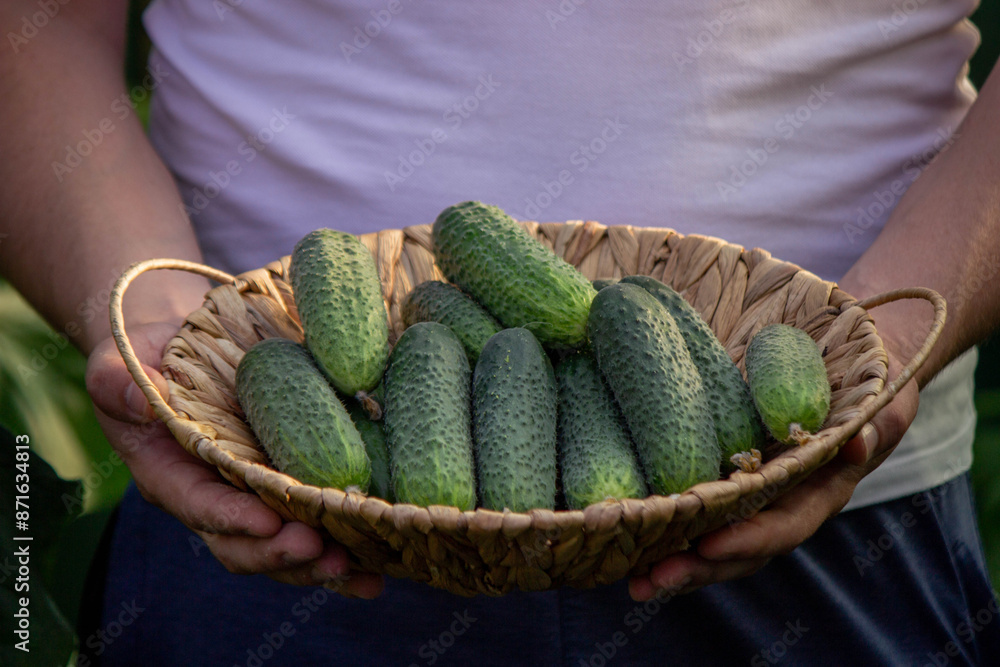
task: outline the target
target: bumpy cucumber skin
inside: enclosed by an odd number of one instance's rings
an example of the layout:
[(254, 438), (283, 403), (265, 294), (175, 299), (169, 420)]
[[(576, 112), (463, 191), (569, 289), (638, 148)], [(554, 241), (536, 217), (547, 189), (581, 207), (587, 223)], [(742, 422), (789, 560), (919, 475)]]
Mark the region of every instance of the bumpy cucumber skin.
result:
[(640, 286), (655, 297), (670, 313), (678, 327), (701, 377), (709, 402), (722, 454), (724, 467), (731, 469), (730, 457), (735, 454), (762, 448), (766, 440), (766, 435), (748, 386), (742, 374), (712, 330), (697, 311), (676, 291), (656, 279), (645, 276), (628, 276), (621, 281)]
[(499, 323), (472, 298), (453, 285), (439, 281), (426, 281), (416, 286), (405, 298), (400, 310), (404, 325), (408, 327), (417, 322), (428, 321), (438, 322), (450, 327), (465, 347), (470, 366), (474, 366), (482, 349), (490, 337), (501, 330)]
[(642, 498), (649, 494), (622, 416), (590, 353), (576, 353), (563, 358), (554, 368), (558, 389), (558, 430), (559, 458), (562, 486), (567, 505), (571, 509), (582, 509), (591, 504), (607, 499)]
[(383, 423), (379, 421), (373, 421), (366, 410), (359, 403), (352, 400), (344, 401), (348, 411), (349, 415), (362, 438), (371, 464), (371, 478), (369, 494), (383, 499), (389, 502), (394, 502), (394, 495), (392, 491), (389, 462), (389, 457)]
[(751, 393), (764, 423), (776, 440), (788, 444), (794, 442), (791, 426), (796, 423), (802, 431), (813, 433), (820, 429), (830, 411), (831, 391), (821, 351), (813, 339), (801, 329), (783, 324), (771, 324), (764, 327), (752, 337), (746, 351), (745, 362)]
[(477, 202), (465, 202), (445, 209), (437, 218), (432, 228), (434, 254), (438, 265), (448, 280), (472, 296), (506, 327), (527, 327), (545, 347), (577, 347), (585, 341), (587, 315), (596, 291), (587, 279), (572, 266), (529, 235), (515, 220), (498, 208)]
[(536, 338), (525, 328), (504, 329), (489, 339), (482, 352), (473, 374), (473, 425), (481, 505), (489, 509), (522, 512), (535, 508), (555, 509), (557, 470), (557, 389), (551, 363)]
[(384, 420), (393, 490), (396, 501), (423, 506), (448, 505), (464, 510), (474, 509), (476, 501), (476, 482), (470, 412), (470, 369), (463, 345), (449, 328), (439, 323), (425, 322), (415, 324), (404, 331), (392, 352), (385, 378), (385, 407)]
[(720, 471), (721, 454), (707, 398), (699, 374), (675, 322), (668, 312), (653, 296), (637, 285), (621, 283), (604, 288), (594, 300), (589, 319), (590, 338), (599, 367), (625, 417), (651, 492), (659, 494), (680, 493), (696, 483), (718, 479)]
[(366, 492), (370, 484), (371, 468), (365, 444), (342, 403), (306, 348), (288, 339), (271, 338), (259, 342), (246, 352), (237, 367), (236, 384), (238, 399), (251, 426), (277, 469), (306, 484), (343, 489), (354, 486)]
[(617, 279), (597, 279), (592, 281), (592, 286), (598, 291), (606, 287), (619, 282)]
[(373, 389), (381, 379), (390, 350), (388, 318), (374, 261), (368, 249), (355, 236), (335, 230), (319, 229), (307, 235), (296, 245), (291, 258), (290, 275), (295, 301), (302, 323), (307, 346), (323, 371), (337, 390), (350, 396)]

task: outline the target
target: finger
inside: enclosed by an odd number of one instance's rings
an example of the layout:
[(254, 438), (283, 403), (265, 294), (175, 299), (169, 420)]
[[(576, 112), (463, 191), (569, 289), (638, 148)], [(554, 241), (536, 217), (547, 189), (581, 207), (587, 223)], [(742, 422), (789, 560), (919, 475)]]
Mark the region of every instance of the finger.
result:
[(328, 589), (346, 597), (372, 599), (381, 594), (384, 586), (384, 578), (380, 575), (352, 570), (347, 553), (342, 546), (335, 543), (328, 543), (319, 557), (313, 561), (299, 566), (267, 573), (271, 578), (284, 583), (309, 586), (322, 585)]
[(690, 551), (674, 555), (655, 565), (646, 577), (633, 577), (629, 583), (629, 591), (634, 600), (643, 601), (658, 595), (675, 595), (688, 593), (710, 584), (742, 578), (754, 573), (769, 562), (770, 557), (735, 560), (718, 562), (705, 559), (696, 553)]
[(701, 556), (712, 561), (739, 559), (769, 558), (790, 552), (807, 539), (831, 516), (839, 512), (849, 500), (854, 489), (864, 474), (864, 469), (834, 460), (817, 470), (805, 481), (750, 518), (701, 536), (697, 549)]
[(902, 438), (915, 416), (919, 401), (917, 389), (914, 385), (907, 385), (894, 399), (877, 413), (865, 426), (841, 448), (840, 458), (851, 465), (863, 466), (891, 452)]
[(282, 518), (255, 495), (239, 490), (221, 478), (215, 468), (184, 450), (161, 423), (127, 424), (112, 419), (98, 410), (94, 410), (109, 441), (129, 468), (136, 483), (144, 498), (176, 517), (191, 529), (215, 533), (269, 536), (276, 534), (282, 526)]
[(277, 573), (284, 572), (289, 582), (304, 585), (320, 585), (348, 572), (349, 562), (342, 548), (325, 551), (322, 538), (317, 531), (300, 522), (285, 523), (273, 536), (268, 537), (222, 534), (200, 531), (196, 531), (208, 546), (214, 556), (231, 572), (237, 574)]
[[(868, 465), (882, 455), (892, 451), (902, 438), (916, 414), (919, 403), (919, 389), (915, 381), (910, 381), (902, 387), (893, 399), (883, 408), (853, 437), (841, 448), (839, 457), (851, 465)], [(890, 377), (898, 377), (902, 369), (901, 364), (890, 355), (888, 367)]]
[[(151, 407), (129, 372), (121, 355), (112, 339), (106, 339), (93, 351), (88, 359), (85, 381), (87, 389), (94, 403), (106, 414), (118, 420), (133, 423), (142, 423), (155, 418)], [(169, 394), (168, 385), (157, 369), (161, 361), (164, 347), (177, 331), (175, 326), (167, 324), (151, 324), (136, 328), (130, 340), (144, 370), (164, 398)]]

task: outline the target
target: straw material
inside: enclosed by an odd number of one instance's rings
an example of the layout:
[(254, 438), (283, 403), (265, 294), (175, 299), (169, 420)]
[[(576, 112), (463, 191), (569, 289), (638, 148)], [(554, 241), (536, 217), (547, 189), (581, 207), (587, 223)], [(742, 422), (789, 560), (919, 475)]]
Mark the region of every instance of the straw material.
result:
[[(159, 416), (188, 451), (213, 465), (236, 487), (253, 491), (287, 520), (297, 520), (325, 531), (350, 551), (355, 568), (415, 580), (464, 595), (502, 595), (514, 590), (544, 590), (562, 586), (591, 587), (646, 572), (652, 564), (687, 547), (693, 538), (727, 523), (749, 518), (826, 462), (909, 380), (925, 359), (944, 324), (945, 301), (934, 291), (911, 287), (859, 303), (833, 284), (759, 249), (748, 250), (715, 238), (680, 234), (668, 229), (608, 227), (595, 222), (572, 221), (564, 223), (523, 223), (526, 230), (591, 279), (647, 274), (676, 288), (703, 315), (741, 369), (748, 339), (767, 323), (782, 322), (808, 331), (823, 351), (832, 390), (832, 409), (823, 429), (801, 446), (785, 449), (772, 445), (758, 472), (736, 472), (726, 479), (700, 484), (679, 495), (597, 503), (581, 511), (534, 510), (521, 513), (391, 504), (377, 498), (307, 485), (272, 469), (245, 420), (234, 393), (235, 370), (243, 353), (258, 340), (276, 335), (302, 342), (303, 335), (288, 282), (289, 257), (235, 277), (202, 265), (176, 260), (152, 260), (136, 264), (123, 274), (112, 296), (112, 329), (128, 368)], [(166, 402), (140, 366), (124, 330), (120, 301), (129, 283), (142, 272), (175, 267), (208, 276), (219, 283), (166, 348), (161, 369), (171, 389)], [(430, 225), (421, 225), (360, 236), (375, 258), (389, 315), (393, 341), (403, 330), (399, 308), (405, 295), (423, 280), (444, 280), (431, 255)], [(887, 356), (866, 308), (901, 298), (923, 298), (934, 304), (936, 316), (924, 345), (896, 380), (887, 385)]]

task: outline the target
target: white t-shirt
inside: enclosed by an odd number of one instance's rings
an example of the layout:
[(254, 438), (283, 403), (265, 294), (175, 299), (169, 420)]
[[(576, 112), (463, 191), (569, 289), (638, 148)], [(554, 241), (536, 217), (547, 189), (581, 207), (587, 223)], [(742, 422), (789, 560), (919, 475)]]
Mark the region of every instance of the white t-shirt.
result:
[[(565, 0), (503, 3), (303, 0), (267, 4), (261, 0), (155, 0), (144, 18), (155, 47), (151, 65), (160, 74), (152, 110), (152, 140), (174, 173), (209, 263), (232, 272), (255, 268), (290, 252), (298, 238), (322, 225), (356, 233), (429, 222), (451, 203), (473, 198), (499, 205), (517, 218), (544, 220), (592, 219), (611, 224), (669, 227), (768, 250), (829, 280), (839, 279), (877, 235), (894, 204), (935, 153), (945, 149), (976, 94), (965, 75), (967, 60), (978, 45), (978, 33), (966, 19), (976, 6), (975, 0), (851, 0), (835, 3), (804, 3), (787, 0), (669, 0), (611, 3)], [(972, 404), (973, 351), (944, 372), (924, 391), (917, 420), (896, 452), (858, 487), (851, 508), (902, 496), (940, 483), (969, 468), (975, 417)]]

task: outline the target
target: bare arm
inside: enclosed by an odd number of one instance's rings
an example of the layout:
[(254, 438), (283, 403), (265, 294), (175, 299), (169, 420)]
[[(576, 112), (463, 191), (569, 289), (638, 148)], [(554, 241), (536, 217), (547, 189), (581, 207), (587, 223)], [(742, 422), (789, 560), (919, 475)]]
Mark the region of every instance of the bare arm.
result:
[[(370, 597), (381, 590), (380, 578), (359, 574), (344, 582), (350, 564), (341, 546), (323, 542), (319, 533), (301, 523), (285, 523), (257, 497), (240, 491), (223, 481), (216, 471), (182, 449), (162, 424), (154, 423), (111, 338), (106, 295), (118, 273), (133, 262), (155, 256), (200, 260), (199, 249), (169, 171), (157, 156), (127, 102), (122, 74), (127, 0), (77, 0), (59, 6), (59, 11), (27, 41), (0, 44), (0, 156), (0, 270), (53, 326), (88, 355), (87, 384), (105, 435), (129, 468), (143, 497), (174, 515), (195, 531), (218, 559), (233, 572), (266, 573), (278, 580), (300, 584), (331, 584), (346, 593)], [(125, 312), (131, 340), (152, 379), (165, 394), (166, 384), (157, 372), (164, 346), (187, 314), (200, 305), (208, 284), (199, 277), (177, 272), (160, 272), (140, 277), (127, 292)], [(23, 18), (39, 11), (35, 0), (16, 0), (0, 4), (2, 34), (19, 33)]]
[[(5, 43), (0, 51), (0, 124), (17, 130), (3, 132), (3, 159), (0, 163), (0, 204), (6, 236), (0, 246), (2, 272), (57, 330), (62, 331), (86, 354), (111, 333), (105, 312), (96, 318), (86, 304), (107, 289), (115, 274), (136, 260), (159, 256), (200, 260), (200, 253), (170, 174), (153, 151), (136, 116), (122, 100), (125, 90), (122, 72), (127, 0), (86, 0), (66, 4), (26, 43)], [(135, 322), (165, 319), (176, 322), (199, 305), (207, 285), (201, 278), (171, 272), (137, 283), (126, 310)], [(37, 2), (5, 2), (0, 9), (0, 23), (7, 32), (19, 32), (22, 18), (38, 11)], [(79, 154), (79, 163), (68, 156), (67, 146)]]
[[(840, 282), (841, 288), (860, 298), (898, 287), (918, 285), (933, 288), (948, 300), (948, 315), (945, 328), (928, 361), (916, 375), (921, 387), (957, 355), (989, 336), (1000, 324), (1000, 209), (1000, 90), (1000, 68), (996, 66), (962, 125), (953, 146), (942, 152), (907, 191), (880, 235)], [(903, 360), (912, 355), (929, 320), (929, 308), (918, 303), (881, 308), (873, 315), (889, 349)]]
[[(1000, 328), (1000, 128), (995, 121), (1000, 113), (1000, 67), (995, 67), (949, 150), (941, 153), (907, 191), (876, 240), (839, 283), (843, 289), (858, 299), (900, 287), (925, 286), (944, 294), (949, 304), (948, 321), (932, 354), (915, 378), (921, 387), (955, 357)], [(648, 599), (659, 589), (685, 592), (705, 585), (746, 576), (763, 567), (772, 557), (790, 552), (813, 534), (826, 519), (839, 512), (847, 503), (859, 481), (878, 466), (893, 450), (916, 415), (918, 400), (917, 384), (911, 382), (842, 449), (840, 455), (751, 519), (703, 536), (695, 550), (675, 555), (656, 565), (648, 576), (632, 578), (630, 589), (636, 599)], [(872, 314), (890, 357), (890, 377), (894, 377), (922, 340), (933, 315), (928, 304), (901, 302), (876, 309)]]

